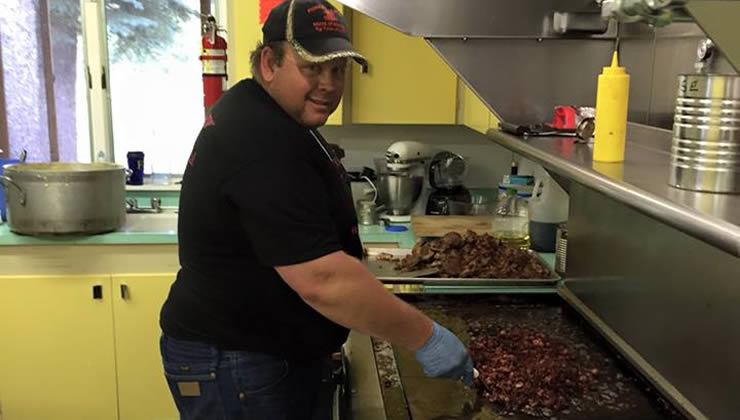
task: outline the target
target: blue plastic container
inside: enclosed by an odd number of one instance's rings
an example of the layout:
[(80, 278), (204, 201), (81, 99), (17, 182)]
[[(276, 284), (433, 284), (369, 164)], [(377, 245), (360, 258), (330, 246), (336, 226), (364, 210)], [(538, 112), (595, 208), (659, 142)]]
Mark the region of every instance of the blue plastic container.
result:
[(127, 179), (127, 184), (132, 185), (143, 185), (144, 171), (144, 152), (138, 151), (132, 151), (127, 153), (128, 167), (132, 172), (130, 176)]
[[(6, 211), (7, 213), (5, 198), (5, 187), (0, 188), (0, 217), (3, 221), (7, 221), (7, 216)], [(4, 166), (6, 165), (19, 163), (18, 159), (7, 159), (0, 158), (0, 175), (4, 175)]]

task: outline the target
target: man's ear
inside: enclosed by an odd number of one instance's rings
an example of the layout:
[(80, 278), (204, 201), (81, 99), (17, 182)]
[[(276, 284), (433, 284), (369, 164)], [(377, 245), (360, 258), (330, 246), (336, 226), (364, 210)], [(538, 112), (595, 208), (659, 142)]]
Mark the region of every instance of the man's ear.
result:
[(275, 58), (273, 50), (269, 47), (266, 47), (261, 50), (260, 55), (260, 68), (262, 75), (262, 79), (266, 82), (270, 82), (274, 79), (275, 71), (277, 66), (275, 62)]

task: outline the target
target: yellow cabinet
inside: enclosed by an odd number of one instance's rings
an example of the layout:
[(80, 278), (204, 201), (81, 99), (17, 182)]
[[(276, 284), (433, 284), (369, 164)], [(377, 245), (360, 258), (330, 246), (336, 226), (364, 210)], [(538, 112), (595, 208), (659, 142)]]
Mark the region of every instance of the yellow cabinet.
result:
[(459, 122), (481, 133), (485, 134), (489, 128), (496, 128), (498, 125), (498, 120), (494, 114), (490, 112), (484, 103), (478, 98), (476, 94), (461, 82), (460, 87), (462, 94), (461, 102), (462, 114), (462, 121)]
[(5, 420), (115, 420), (117, 416), (114, 353), (112, 300), (110, 276), (24, 276), (0, 277), (0, 419)]
[(159, 348), (159, 339), (161, 332), (158, 321), (160, 309), (175, 278), (175, 274), (144, 274), (140, 275), (113, 275), (112, 280), (114, 296), (113, 302), (118, 383), (119, 420), (178, 419), (179, 415), (171, 396), (164, 377)]
[(352, 124), (455, 124), (457, 78), (453, 72), (424, 39), (405, 35), (358, 12), (354, 12), (352, 21), (353, 43), (356, 49), (368, 58), (370, 64), (368, 73), (361, 73), (359, 66), (353, 66), (352, 89)]

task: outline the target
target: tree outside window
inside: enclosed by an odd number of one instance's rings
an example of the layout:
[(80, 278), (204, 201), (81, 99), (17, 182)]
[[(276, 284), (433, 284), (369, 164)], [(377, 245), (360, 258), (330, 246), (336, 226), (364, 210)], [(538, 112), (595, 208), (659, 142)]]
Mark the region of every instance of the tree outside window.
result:
[[(163, 167), (175, 169), (183, 166), (202, 120), (202, 99), (198, 56), (200, 35), (199, 0), (108, 0), (105, 5), (109, 46), (110, 79), (116, 161), (124, 164), (126, 150), (144, 150), (150, 163), (164, 162)], [(6, 155), (17, 155), (23, 149), (29, 150), (29, 161), (89, 161), (89, 139), (81, 16), (79, 0), (3, 0), (3, 7), (0, 11), (0, 64), (2, 68), (2, 102), (0, 121), (4, 126)]]

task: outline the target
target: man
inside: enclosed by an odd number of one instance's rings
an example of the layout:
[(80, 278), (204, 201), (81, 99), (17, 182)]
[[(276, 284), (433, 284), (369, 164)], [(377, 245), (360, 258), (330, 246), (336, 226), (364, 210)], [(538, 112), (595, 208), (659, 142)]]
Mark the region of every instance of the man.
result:
[(359, 261), (362, 256), (355, 213), (344, 170), (317, 130), (337, 107), (342, 96), (348, 57), (364, 64), (366, 60), (351, 47), (343, 18), (329, 3), (319, 0), (288, 0), (272, 10), (263, 28), (263, 42), (252, 55), (254, 79), (243, 80), (230, 89), (213, 109), (196, 142), (183, 179), (179, 217), (180, 271), (161, 312), (162, 339), (161, 348), (166, 377), (182, 419), (309, 419), (328, 404), (319, 395), (325, 360), (345, 342), (349, 328), (378, 337), (413, 351), (428, 376), (472, 381), (472, 363), (462, 343), (449, 331), (388, 292)]

